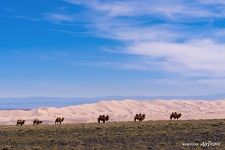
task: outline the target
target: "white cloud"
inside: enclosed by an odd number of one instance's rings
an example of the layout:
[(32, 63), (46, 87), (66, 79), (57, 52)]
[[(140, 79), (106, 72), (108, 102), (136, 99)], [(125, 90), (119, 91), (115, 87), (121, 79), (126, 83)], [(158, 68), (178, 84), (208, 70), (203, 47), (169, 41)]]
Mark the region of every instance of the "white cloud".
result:
[(45, 18), (50, 21), (53, 22), (70, 22), (75, 20), (74, 16), (68, 15), (69, 14), (54, 13), (47, 13), (46, 15), (45, 13)]
[(75, 0), (65, 0), (65, 1), (78, 5), (83, 5), (93, 10), (98, 12), (105, 13), (110, 16), (112, 17), (125, 16), (130, 16), (151, 15), (157, 15), (172, 18), (185, 17), (189, 16), (190, 17), (209, 17), (217, 15), (217, 14), (211, 11), (203, 9), (200, 6), (202, 5), (196, 5), (196, 1), (189, 1), (188, 3), (177, 0), (170, 1), (158, 0), (159, 1), (151, 0), (141, 0), (143, 1), (132, 0), (128, 1), (130, 2), (118, 0), (110, 1), (105, 1), (93, 0), (89, 1)]
[[(215, 18), (220, 19), (225, 16), (224, 10), (220, 7), (214, 6), (210, 8), (208, 4), (213, 2), (212, 0), (202, 1), (191, 1), (188, 3), (176, 0), (172, 1), (162, 1), (144, 0), (142, 1), (132, 0), (128, 2), (119, 0), (111, 1), (104, 1), (94, 0), (90, 1), (72, 0), (66, 0), (66, 1), (77, 5), (81, 5), (87, 8), (87, 14), (85, 19), (89, 21), (89, 29), (96, 32), (93, 33), (97, 36), (119, 40), (123, 42), (125, 46), (118, 48), (125, 53), (140, 56), (140, 60), (132, 63), (123, 65), (126, 68), (142, 68), (151, 70), (154, 69), (181, 74), (187, 73), (189, 75), (205, 74), (205, 76), (216, 76), (218, 77), (225, 76), (225, 43), (222, 43), (221, 33), (222, 29), (211, 26)], [(207, 25), (198, 25), (199, 22), (204, 23)], [(220, 3), (223, 1), (213, 1), (216, 3)], [(150, 59), (142, 59), (142, 56)], [(158, 19), (159, 21), (153, 22)]]
[(159, 58), (166, 58), (160, 63), (164, 64), (162, 69), (167, 69), (168, 72), (171, 68), (172, 69), (176, 71), (182, 71), (186, 70), (187, 72), (194, 71), (201, 71), (207, 73), (209, 73), (215, 75), (219, 74), (220, 75), (225, 73), (225, 65), (224, 67), (225, 61), (225, 44), (214, 43), (213, 41), (202, 41), (198, 40), (200, 41), (194, 41), (187, 43), (179, 43), (157, 42), (153, 42), (155, 43), (147, 42), (139, 42), (132, 45), (127, 48), (128, 52), (132, 54), (140, 55)]

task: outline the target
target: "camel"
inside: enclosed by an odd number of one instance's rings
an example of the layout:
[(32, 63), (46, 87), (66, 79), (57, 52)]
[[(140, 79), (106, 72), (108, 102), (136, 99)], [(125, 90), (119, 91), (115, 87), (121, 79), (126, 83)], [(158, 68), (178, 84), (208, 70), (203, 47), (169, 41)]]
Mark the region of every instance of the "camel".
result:
[(171, 121), (174, 117), (174, 121), (175, 120), (177, 119), (177, 120), (183, 115), (181, 113), (173, 112), (172, 112), (170, 116)]
[(137, 113), (134, 118), (135, 123), (136, 121), (137, 119), (138, 121), (139, 116)]
[(44, 122), (37, 119), (36, 118), (33, 122), (33, 125), (37, 124), (36, 125), (36, 126)]
[(25, 124), (25, 120), (18, 119), (17, 121), (17, 125), (21, 125), (21, 126)]
[(145, 118), (145, 114), (136, 114), (134, 118), (135, 123), (137, 121), (135, 120), (143, 121)]
[(108, 116), (102, 115), (101, 114), (98, 118), (98, 123), (100, 123), (102, 121), (104, 123), (109, 120), (109, 116), (107, 115)]
[(57, 117), (55, 121), (55, 125), (59, 123), (61, 124), (64, 120), (64, 116), (63, 118), (59, 117)]

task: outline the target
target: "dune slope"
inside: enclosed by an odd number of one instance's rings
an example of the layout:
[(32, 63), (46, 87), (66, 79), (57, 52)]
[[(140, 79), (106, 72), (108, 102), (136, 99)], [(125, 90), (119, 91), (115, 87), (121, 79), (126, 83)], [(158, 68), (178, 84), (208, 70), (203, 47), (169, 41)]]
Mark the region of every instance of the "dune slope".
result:
[(65, 117), (65, 123), (83, 123), (96, 122), (99, 115), (104, 114), (110, 115), (110, 121), (132, 121), (135, 114), (138, 113), (146, 113), (146, 120), (168, 120), (170, 113), (175, 111), (182, 113), (181, 120), (192, 119), (220, 119), (225, 118), (225, 100), (203, 101), (205, 100), (144, 100), (140, 101), (136, 100), (127, 100), (119, 101), (113, 100), (111, 101), (103, 101), (96, 103), (92, 104), (88, 104), (73, 106), (58, 108), (49, 107), (45, 108), (40, 108), (29, 110), (0, 110), (0, 124), (5, 124), (9, 125), (11, 124), (15, 124), (18, 118), (26, 120), (26, 124), (31, 124), (33, 119), (37, 118), (44, 121), (45, 124), (53, 124), (56, 117)]

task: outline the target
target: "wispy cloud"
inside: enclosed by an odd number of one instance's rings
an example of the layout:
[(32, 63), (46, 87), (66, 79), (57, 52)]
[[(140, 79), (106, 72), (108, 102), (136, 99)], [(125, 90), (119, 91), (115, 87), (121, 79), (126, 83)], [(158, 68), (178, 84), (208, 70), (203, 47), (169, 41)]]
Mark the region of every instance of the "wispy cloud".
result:
[(1, 14), (1, 17), (8, 18), (12, 18), (25, 20), (32, 21), (40, 21), (41, 19), (42, 18), (35, 17), (31, 15), (25, 15), (22, 11), (10, 8), (5, 8)]
[(153, 15), (157, 15), (160, 17), (162, 16), (172, 18), (183, 18), (188, 16), (191, 17), (210, 17), (217, 14), (212, 11), (207, 10), (203, 9), (205, 7), (201, 5), (198, 4), (202, 1), (199, 2), (195, 1), (189, 1), (189, 3), (187, 3), (183, 1), (176, 0), (172, 1), (168, 1), (158, 0), (160, 1), (148, 0), (139, 1), (133, 0), (129, 1), (129, 3), (126, 2), (121, 0), (109, 1), (104, 1), (94, 0), (90, 1), (72, 0), (64, 0), (66, 1), (76, 5), (83, 5), (90, 9), (91, 9), (98, 12), (103, 12), (112, 17), (125, 16), (132, 16)]
[(15, 16), (15, 18), (20, 19), (22, 19), (30, 21), (40, 21), (41, 19), (33, 17), (21, 15), (17, 16)]
[(163, 70), (181, 72), (201, 72), (205, 74), (217, 75), (220, 76), (225, 74), (225, 69), (224, 65), (225, 61), (224, 59), (225, 55), (224, 47), (225, 49), (225, 44), (217, 43), (210, 40), (203, 41), (197, 40), (199, 41), (193, 41), (185, 43), (160, 42), (138, 42), (131, 45), (127, 48), (129, 53), (137, 55), (141, 55), (156, 58), (165, 58), (161, 60), (162, 68)]
[(64, 33), (76, 36), (87, 36), (91, 34), (87, 32), (77, 32), (66, 30), (53, 28), (49, 30), (51, 30), (52, 31)]
[(54, 13), (47, 13), (43, 15), (45, 16), (44, 17), (48, 20), (52, 22), (70, 22), (75, 20), (75, 18), (71, 15), (66, 14)]
[[(74, 0), (63, 0), (69, 3), (82, 6), (86, 9), (86, 12), (82, 12), (83, 17), (82, 20), (87, 22), (85, 27), (95, 36), (117, 40), (123, 42), (123, 46), (110, 51), (116, 51), (117, 49), (124, 54), (139, 56), (139, 61), (127, 62), (120, 66), (127, 68), (157, 70), (161, 70), (167, 72), (171, 72), (182, 75), (200, 75), (221, 77), (225, 76), (224, 57), (225, 59), (225, 45), (223, 36), (224, 30), (214, 25), (214, 21), (222, 20), (225, 16), (223, 1), (218, 0), (214, 1), (208, 0), (204, 1), (202, 0), (186, 2), (177, 0), (173, 1), (157, 1), (149, 0), (139, 1), (133, 0), (126, 2), (121, 0), (109, 1), (104, 1), (94, 0), (90, 1)], [(70, 22), (77, 22), (73, 15), (67, 15), (63, 14), (49, 14), (47, 15), (50, 20)], [(108, 62), (102, 64), (107, 65), (112, 64)], [(71, 31), (65, 31), (68, 33), (75, 34)], [(148, 59), (143, 59), (144, 57)]]

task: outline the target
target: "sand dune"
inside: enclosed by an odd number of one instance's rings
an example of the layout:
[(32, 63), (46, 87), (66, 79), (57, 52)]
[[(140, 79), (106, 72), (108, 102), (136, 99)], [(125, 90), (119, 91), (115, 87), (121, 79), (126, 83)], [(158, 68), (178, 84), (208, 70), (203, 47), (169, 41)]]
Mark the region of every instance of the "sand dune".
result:
[(0, 110), (0, 124), (5, 124), (9, 125), (11, 124), (15, 124), (18, 118), (26, 120), (26, 124), (31, 124), (34, 118), (38, 118), (44, 121), (45, 124), (53, 124), (56, 117), (61, 116), (65, 117), (65, 123), (82, 123), (97, 122), (97, 117), (101, 114), (106, 114), (110, 115), (110, 121), (133, 121), (133, 118), (136, 113), (146, 113), (146, 120), (169, 120), (169, 114), (174, 111), (180, 112), (183, 114), (181, 119), (220, 119), (225, 118), (225, 100), (203, 101), (205, 100), (144, 100), (140, 101), (127, 99), (129, 100), (118, 101), (114, 100), (110, 101), (103, 101), (96, 103), (92, 104), (88, 104), (58, 108), (49, 107), (45, 108), (40, 108), (29, 110)]

